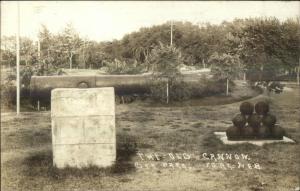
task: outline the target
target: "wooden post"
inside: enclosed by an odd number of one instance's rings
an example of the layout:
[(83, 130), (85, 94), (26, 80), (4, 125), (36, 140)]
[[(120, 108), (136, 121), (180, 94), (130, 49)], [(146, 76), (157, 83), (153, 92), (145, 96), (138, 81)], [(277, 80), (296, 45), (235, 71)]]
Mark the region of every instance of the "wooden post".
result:
[(227, 77), (226, 82), (226, 94), (228, 97), (229, 91), (229, 79)]
[(70, 65), (70, 69), (72, 69), (72, 60), (73, 54), (72, 51), (69, 59)]
[(297, 84), (300, 85), (300, 56), (299, 58), (299, 64), (297, 72)]
[(167, 79), (167, 85), (166, 83), (167, 87), (166, 86), (167, 93), (167, 105), (169, 102), (169, 88), (168, 77)]
[(40, 111), (40, 101), (38, 99), (37, 104), (37, 110)]

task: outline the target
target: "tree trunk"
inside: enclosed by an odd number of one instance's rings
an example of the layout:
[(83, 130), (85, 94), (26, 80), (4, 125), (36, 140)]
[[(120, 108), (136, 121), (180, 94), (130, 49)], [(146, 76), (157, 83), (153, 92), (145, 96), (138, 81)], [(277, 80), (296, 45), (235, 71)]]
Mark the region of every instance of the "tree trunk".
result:
[(259, 81), (262, 81), (263, 73), (264, 68), (262, 64), (261, 66), (260, 68), (260, 72)]
[(72, 61), (73, 53), (71, 51), (71, 54), (69, 58), (70, 65), (70, 69), (72, 69)]
[(246, 72), (244, 72), (243, 75), (243, 80), (246, 81)]
[(166, 89), (167, 97), (167, 105), (169, 102), (169, 79), (167, 79), (167, 84), (165, 85), (167, 85)]
[(229, 79), (227, 77), (226, 82), (226, 96), (230, 95), (229, 94)]
[(299, 59), (299, 64), (297, 72), (297, 84), (300, 85), (300, 57)]

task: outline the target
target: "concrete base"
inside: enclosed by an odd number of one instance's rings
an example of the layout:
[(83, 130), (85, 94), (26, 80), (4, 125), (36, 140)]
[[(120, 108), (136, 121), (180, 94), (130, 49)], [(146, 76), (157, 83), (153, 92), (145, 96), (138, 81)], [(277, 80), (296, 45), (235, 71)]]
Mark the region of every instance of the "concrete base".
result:
[(295, 141), (289, 138), (284, 136), (282, 140), (239, 140), (235, 141), (231, 140), (228, 140), (226, 133), (227, 132), (214, 132), (214, 133), (218, 139), (220, 139), (224, 144), (228, 145), (243, 144), (247, 143), (252, 144), (259, 146), (263, 146), (264, 144), (275, 143), (295, 143)]
[(115, 118), (115, 103), (114, 88), (90, 88), (86, 89), (68, 88), (69, 89), (59, 88), (52, 91), (51, 100), (52, 141), (53, 149), (53, 164), (58, 168), (72, 167), (79, 168), (94, 166), (101, 167), (108, 167), (114, 164), (116, 157), (116, 141)]

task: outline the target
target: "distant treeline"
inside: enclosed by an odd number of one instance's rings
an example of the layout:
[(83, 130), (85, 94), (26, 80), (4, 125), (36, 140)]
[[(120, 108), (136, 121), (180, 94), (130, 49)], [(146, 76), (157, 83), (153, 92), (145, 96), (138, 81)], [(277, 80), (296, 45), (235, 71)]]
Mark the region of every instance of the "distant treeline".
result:
[[(182, 56), (185, 64), (201, 67), (209, 67), (211, 63), (209, 61), (212, 56), (217, 54), (221, 55), (225, 54), (239, 57), (241, 64), (248, 73), (252, 71), (266, 71), (278, 74), (288, 74), (293, 75), (297, 73), (297, 67), (299, 67), (299, 57), (300, 53), (299, 49), (300, 39), (299, 18), (288, 19), (282, 22), (275, 18), (271, 17), (269, 18), (260, 18), (238, 19), (231, 22), (224, 22), (218, 25), (206, 24), (196, 25), (189, 22), (173, 22), (173, 45), (180, 50)], [(79, 35), (69, 23), (62, 32), (54, 34), (49, 31), (44, 25), (39, 33), (40, 55), (38, 52), (38, 43), (26, 38), (21, 38), (21, 60), (23, 65), (34, 66), (38, 66), (46, 68), (90, 68), (97, 69), (103, 67), (138, 67), (146, 70), (150, 68), (147, 60), (152, 50), (156, 48), (161, 43), (166, 45), (170, 43), (170, 23), (140, 29), (139, 31), (127, 34), (120, 40), (115, 40), (108, 42), (97, 42), (82, 38)], [(1, 40), (1, 64), (8, 66), (15, 66), (15, 37), (3, 37)]]

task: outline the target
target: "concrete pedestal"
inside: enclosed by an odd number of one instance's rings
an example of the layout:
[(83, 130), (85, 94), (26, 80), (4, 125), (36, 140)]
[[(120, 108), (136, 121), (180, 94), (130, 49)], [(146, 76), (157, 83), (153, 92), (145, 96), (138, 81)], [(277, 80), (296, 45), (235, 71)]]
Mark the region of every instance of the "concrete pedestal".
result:
[(295, 143), (295, 141), (285, 136), (284, 136), (282, 140), (233, 140), (228, 140), (226, 133), (227, 132), (214, 132), (214, 133), (218, 139), (219, 139), (224, 143), (222, 144), (229, 145), (243, 144), (247, 143), (259, 146), (263, 146), (264, 144), (277, 143)]
[(54, 166), (59, 168), (70, 167), (74, 167), (79, 168), (92, 166), (103, 167), (108, 167), (114, 164), (116, 157), (116, 141), (115, 118), (115, 101), (114, 88), (107, 87), (109, 88), (91, 88), (87, 89), (63, 88), (54, 89), (51, 93), (51, 114), (52, 132), (53, 160)]

